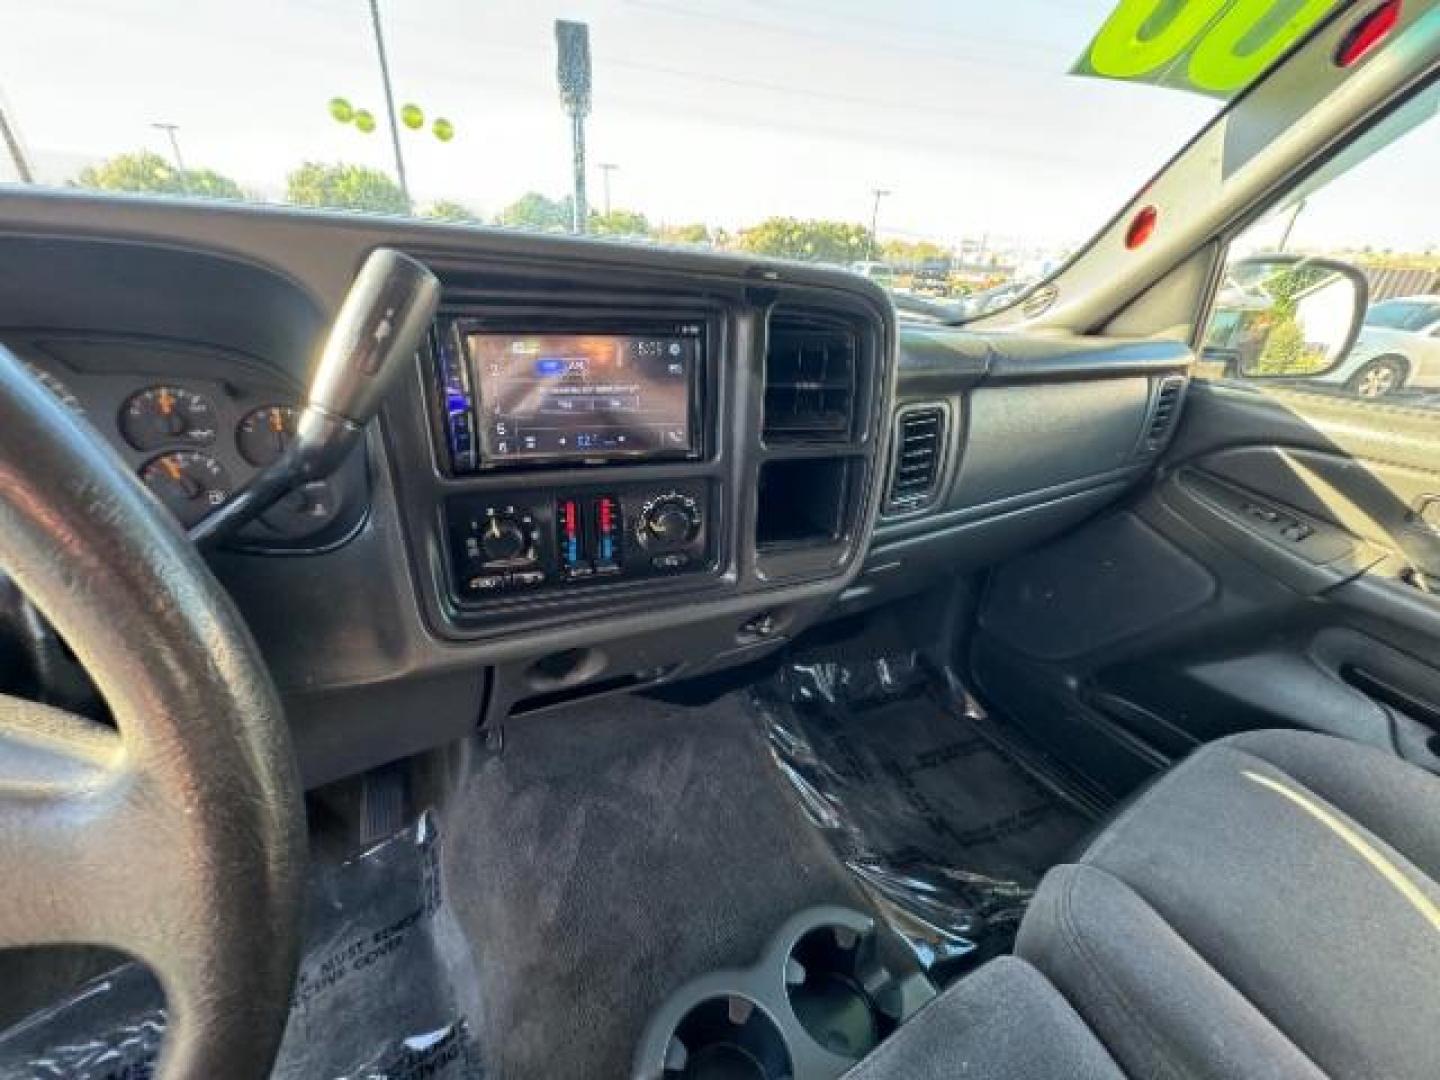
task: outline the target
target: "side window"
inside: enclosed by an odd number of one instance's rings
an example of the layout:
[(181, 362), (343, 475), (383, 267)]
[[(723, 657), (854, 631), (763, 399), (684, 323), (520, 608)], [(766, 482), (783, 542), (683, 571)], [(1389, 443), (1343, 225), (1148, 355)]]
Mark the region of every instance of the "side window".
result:
[(1396, 112), (1282, 200), (1282, 204), (1235, 239), (1199, 350), (1201, 378), (1255, 382), (1381, 404), (1440, 409), (1440, 201), (1435, 198), (1435, 177), (1440, 176), (1440, 88), (1433, 87)]

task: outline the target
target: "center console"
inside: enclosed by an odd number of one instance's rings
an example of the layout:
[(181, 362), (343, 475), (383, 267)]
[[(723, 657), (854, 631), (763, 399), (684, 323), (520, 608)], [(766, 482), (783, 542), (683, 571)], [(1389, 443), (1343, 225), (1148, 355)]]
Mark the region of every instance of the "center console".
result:
[(796, 271), (797, 277), (756, 278), (750, 265), (705, 256), (690, 263), (646, 254), (627, 273), (560, 264), (451, 261), (423, 254), (444, 284), (441, 306), (410, 393), (387, 406), (387, 445), (398, 501), (395, 522), (407, 539), (426, 622), (457, 664), (482, 660), (492, 671), (487, 716), (516, 715), (583, 695), (646, 685), (752, 659), (820, 619), (855, 575), (872, 530), (887, 464), (889, 403), (893, 392), (894, 327), (884, 296), (863, 280), (831, 271)]
[[(720, 519), (721, 479), (704, 462), (716, 451), (713, 349), (724, 337), (711, 313), (651, 314), (473, 312), (440, 318), (432, 332), (431, 383), (433, 433), (441, 470), (469, 489), (442, 501), (451, 598), (461, 613), (516, 599), (563, 596), (649, 579), (718, 572), (720, 551), (712, 521)], [(646, 467), (667, 466), (663, 478), (641, 481), (623, 479)]]

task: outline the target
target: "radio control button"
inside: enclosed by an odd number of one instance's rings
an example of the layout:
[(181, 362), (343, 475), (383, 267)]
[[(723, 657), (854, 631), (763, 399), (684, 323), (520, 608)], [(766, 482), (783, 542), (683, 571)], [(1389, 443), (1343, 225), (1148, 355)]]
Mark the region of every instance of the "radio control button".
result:
[(511, 579), (514, 585), (524, 587), (531, 587), (545, 583), (546, 576), (544, 572), (538, 570), (520, 571), (511, 575)]
[(681, 551), (652, 557), (651, 564), (653, 568), (659, 570), (673, 570), (682, 568), (688, 565), (690, 561), (689, 556)]

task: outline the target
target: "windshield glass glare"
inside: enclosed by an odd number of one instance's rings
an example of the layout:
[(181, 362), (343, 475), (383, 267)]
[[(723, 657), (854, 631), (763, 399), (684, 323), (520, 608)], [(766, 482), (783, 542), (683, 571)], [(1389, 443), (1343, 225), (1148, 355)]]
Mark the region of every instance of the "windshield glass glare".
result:
[(1012, 0), (1006, 4), (840, 0), (601, 0), (591, 3), (437, 0), (149, 0), (59, 0), (43, 4), (4, 0), (6, 33), (0, 36), (0, 110), (9, 137), (0, 148), (0, 180), (99, 190), (300, 205), (751, 252), (848, 267), (889, 289), (987, 310), (1002, 306), (1065, 259), (1220, 106), (1215, 96), (1071, 73), (1117, 0)]

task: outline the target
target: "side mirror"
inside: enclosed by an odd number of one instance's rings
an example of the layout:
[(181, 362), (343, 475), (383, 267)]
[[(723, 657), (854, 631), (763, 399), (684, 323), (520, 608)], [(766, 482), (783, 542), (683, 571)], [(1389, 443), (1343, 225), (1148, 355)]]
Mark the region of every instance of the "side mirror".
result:
[(1214, 304), (1202, 346), (1202, 362), (1220, 368), (1230, 377), (1309, 379), (1323, 376), (1339, 365), (1353, 346), (1368, 308), (1369, 288), (1361, 269), (1340, 260), (1281, 254), (1256, 255), (1230, 264)]

